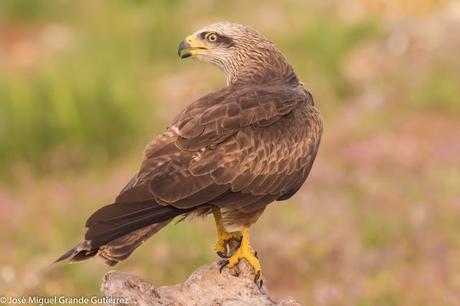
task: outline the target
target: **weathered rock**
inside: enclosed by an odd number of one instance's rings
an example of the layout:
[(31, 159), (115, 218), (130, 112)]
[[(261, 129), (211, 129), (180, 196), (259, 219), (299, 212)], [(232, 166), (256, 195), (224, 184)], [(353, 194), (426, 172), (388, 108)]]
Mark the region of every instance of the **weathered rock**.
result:
[(253, 282), (254, 276), (252, 269), (245, 261), (241, 261), (239, 266), (231, 270), (226, 268), (219, 272), (219, 267), (217, 263), (213, 263), (202, 266), (192, 273), (188, 279), (183, 283), (171, 286), (155, 287), (147, 281), (137, 276), (115, 271), (108, 272), (104, 277), (101, 289), (105, 297), (110, 298), (122, 297), (128, 300), (128, 304), (112, 303), (108, 303), (108, 305), (168, 305), (187, 306), (198, 305), (202, 306), (211, 305), (233, 306), (252, 305), (261, 305), (298, 306), (300, 304), (290, 297), (280, 301), (272, 298), (268, 295), (266, 285), (259, 289), (257, 285)]

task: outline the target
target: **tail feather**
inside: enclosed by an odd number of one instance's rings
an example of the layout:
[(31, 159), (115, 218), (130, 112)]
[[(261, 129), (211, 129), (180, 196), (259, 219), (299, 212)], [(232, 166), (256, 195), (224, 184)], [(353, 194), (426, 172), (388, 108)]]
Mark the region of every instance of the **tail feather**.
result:
[(126, 259), (137, 247), (141, 245), (144, 241), (157, 232), (172, 220), (169, 220), (162, 223), (157, 223), (135, 231), (120, 237), (114, 240), (99, 248), (99, 256), (105, 259), (106, 263), (109, 265), (113, 265), (117, 263), (122, 260)]
[(88, 229), (85, 235), (85, 239), (91, 241), (92, 247), (97, 247), (105, 244), (128, 233), (150, 225), (164, 222), (191, 210), (178, 209), (172, 206), (165, 206), (157, 204), (151, 201), (144, 201), (133, 203), (119, 203), (108, 205), (99, 209), (90, 217), (86, 223)]
[(104, 258), (109, 265), (113, 265), (126, 258), (145, 240), (165, 226), (177, 216), (184, 214), (193, 209), (179, 209), (172, 206), (167, 206), (159, 205), (151, 200), (131, 203), (120, 203), (112, 204), (102, 207), (90, 216), (86, 223), (87, 230), (84, 241), (68, 251), (55, 261), (58, 262), (68, 259), (72, 262), (82, 261), (92, 257), (97, 254)]
[(93, 250), (88, 246), (87, 241), (82, 242), (76, 245), (76, 246), (69, 250), (58, 258), (55, 262), (56, 263), (70, 258), (71, 263), (72, 262), (77, 262), (85, 260), (90, 258), (96, 255), (98, 251), (98, 249)]

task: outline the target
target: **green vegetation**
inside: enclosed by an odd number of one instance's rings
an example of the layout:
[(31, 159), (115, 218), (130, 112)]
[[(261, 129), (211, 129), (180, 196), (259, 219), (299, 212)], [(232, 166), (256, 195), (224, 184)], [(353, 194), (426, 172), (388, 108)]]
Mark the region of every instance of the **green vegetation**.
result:
[[(87, 166), (91, 161), (101, 163), (109, 156), (116, 156), (130, 147), (139, 148), (139, 144), (145, 142), (147, 132), (151, 130), (158, 131), (165, 124), (155, 115), (159, 100), (164, 97), (149, 92), (153, 82), (169, 71), (179, 69), (175, 49), (180, 38), (195, 29), (182, 23), (175, 24), (175, 20), (182, 20), (183, 10), (192, 4), (167, 1), (107, 2), (85, 6), (82, 2), (50, 1), (45, 2), (27, 1), (6, 1), (1, 4), (0, 9), (3, 13), (6, 34), (12, 35), (17, 48), (24, 44), (30, 58), (21, 59), (21, 53), (13, 48), (8, 69), (0, 73), (0, 120), (0, 138), (5, 140), (0, 143), (0, 167), (7, 170), (13, 162), (22, 161), (44, 173), (53, 169), (47, 160), (56, 156), (62, 161), (58, 166), (62, 169), (63, 164), (72, 168)], [(342, 74), (340, 66), (350, 49), (375, 33), (375, 26), (366, 21), (349, 25), (332, 16), (324, 14), (299, 27), (299, 32), (292, 32), (279, 40), (280, 47), (286, 46), (289, 57), (300, 62), (298, 66), (302, 70), (302, 59), (307, 58), (313, 65), (304, 69), (313, 69), (324, 78), (329, 90), (338, 94), (338, 98), (346, 97), (351, 88)]]

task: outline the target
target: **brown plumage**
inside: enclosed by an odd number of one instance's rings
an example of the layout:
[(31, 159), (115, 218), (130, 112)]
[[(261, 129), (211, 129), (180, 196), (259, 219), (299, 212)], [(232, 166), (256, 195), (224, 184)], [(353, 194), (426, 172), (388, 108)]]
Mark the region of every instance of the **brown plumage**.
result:
[(83, 260), (98, 254), (112, 265), (126, 258), (146, 239), (166, 225), (176, 216), (203, 215), (218, 210), (222, 215), (226, 231), (238, 230), (255, 222), (269, 203), (289, 199), (304, 183), (312, 166), (319, 146), (322, 130), (322, 121), (319, 113), (314, 107), (312, 96), (306, 91), (289, 64), (275, 46), (254, 29), (242, 25), (227, 23), (218, 23), (199, 30), (181, 43), (179, 53), (182, 58), (192, 56), (214, 64), (223, 70), (227, 78), (227, 86), (203, 97), (189, 105), (174, 121), (163, 134), (154, 139), (146, 148), (141, 168), (120, 193), (113, 204), (101, 208), (92, 215), (86, 223), (87, 230), (84, 241), (58, 259)]

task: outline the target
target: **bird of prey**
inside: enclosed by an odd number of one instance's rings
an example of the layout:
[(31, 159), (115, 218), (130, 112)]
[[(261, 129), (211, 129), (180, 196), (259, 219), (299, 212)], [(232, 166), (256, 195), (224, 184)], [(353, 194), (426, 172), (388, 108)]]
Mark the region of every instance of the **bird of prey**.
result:
[[(193, 58), (216, 65), (225, 73), (227, 86), (204, 96), (193, 102), (180, 113), (164, 132), (147, 145), (140, 169), (121, 191), (112, 204), (102, 207), (90, 216), (86, 223), (87, 230), (83, 241), (60, 257), (58, 261), (66, 259), (75, 262), (99, 255), (111, 266), (125, 259), (144, 241), (179, 216), (183, 217), (213, 214), (216, 223), (217, 235), (215, 250), (219, 256), (223, 257), (222, 266), (233, 267), (243, 258), (255, 269), (255, 283), (262, 284), (260, 263), (249, 243), (249, 227), (256, 222), (268, 204), (288, 199), (298, 191), (305, 181), (310, 171), (319, 147), (322, 130), (322, 120), (319, 112), (315, 109), (312, 95), (307, 91), (282, 53), (267, 39), (253, 28), (235, 23), (221, 22), (204, 27), (186, 38), (179, 44), (178, 51), (180, 58)], [(238, 241), (239, 247), (229, 252), (228, 243)]]

